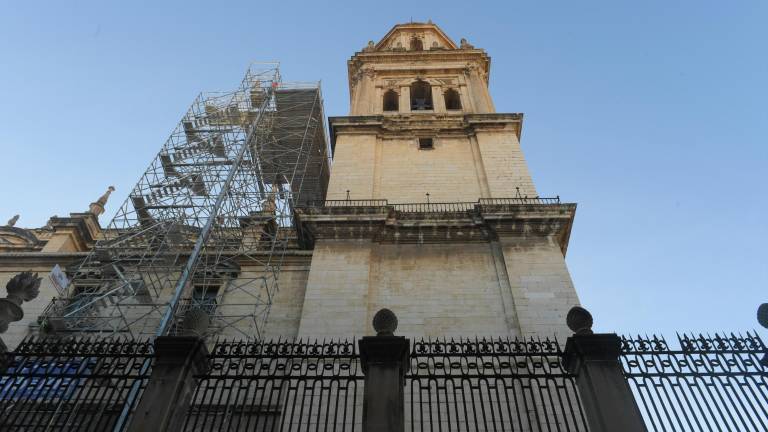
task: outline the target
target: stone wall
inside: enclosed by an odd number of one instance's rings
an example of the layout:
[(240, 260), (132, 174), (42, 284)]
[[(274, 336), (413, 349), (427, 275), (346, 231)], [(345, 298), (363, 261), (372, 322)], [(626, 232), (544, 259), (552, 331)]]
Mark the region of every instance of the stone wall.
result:
[(363, 240), (322, 240), (317, 243), (310, 271), (299, 332), (299, 337), (342, 337), (371, 334), (370, 323), (375, 312), (384, 307), (392, 309), (399, 318), (398, 334), (412, 337), (475, 336), (517, 336), (567, 334), (565, 312), (578, 301), (558, 245), (552, 241), (528, 242), (505, 240), (498, 245), (499, 253), (494, 255), (494, 245), (485, 242), (428, 244), (381, 244)]
[(580, 303), (559, 245), (550, 237), (509, 237), (500, 239), (500, 243), (513, 296), (517, 320), (524, 337), (543, 337), (556, 335), (562, 344), (571, 333), (565, 325), (567, 312), (571, 307)]
[(338, 135), (333, 168), (327, 199), (346, 199), (348, 190), (350, 199), (386, 199), (391, 203), (427, 202), (426, 193), (430, 193), (430, 202), (475, 202), (480, 198), (508, 198), (520, 195), (533, 197), (537, 195), (516, 136), (512, 131), (478, 133), (476, 137), (450, 135), (434, 137), (434, 150), (420, 150), (416, 137), (402, 138), (378, 138), (374, 135)]
[(517, 197), (519, 186), (519, 195), (533, 197), (538, 195), (530, 175), (517, 135), (512, 131), (477, 131), (476, 139), (488, 187), (488, 197), (499, 198)]

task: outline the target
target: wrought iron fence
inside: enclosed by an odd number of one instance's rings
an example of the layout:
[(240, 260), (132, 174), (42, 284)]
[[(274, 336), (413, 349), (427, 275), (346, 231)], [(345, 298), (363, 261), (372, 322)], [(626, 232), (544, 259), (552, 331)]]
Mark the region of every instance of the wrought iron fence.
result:
[(562, 369), (560, 358), (562, 353), (559, 344), (553, 340), (500, 339), (417, 340), (412, 347), (410, 372), (406, 376), (406, 429), (415, 431), (587, 431), (585, 416), (577, 392), (573, 376)]
[(359, 365), (356, 343), (351, 341), (312, 342), (281, 340), (271, 342), (220, 342), (214, 346), (209, 357), (209, 371), (200, 377), (188, 413), (184, 430), (191, 431), (286, 431), (349, 431), (361, 429), (362, 415), (363, 375)]
[(147, 382), (153, 359), (152, 343), (145, 341), (113, 340), (72, 340), (68, 341), (29, 338), (21, 343), (10, 357), (9, 367), (0, 377), (0, 430), (7, 431), (53, 430), (60, 431), (88, 431), (123, 430)]
[(621, 358), (625, 376), (631, 387), (648, 429), (655, 431), (716, 431), (730, 430), (749, 431), (768, 430), (768, 368), (760, 364), (760, 358), (766, 351), (765, 345), (756, 333), (738, 334), (726, 335), (678, 335), (679, 348), (672, 348), (662, 336), (624, 338)]

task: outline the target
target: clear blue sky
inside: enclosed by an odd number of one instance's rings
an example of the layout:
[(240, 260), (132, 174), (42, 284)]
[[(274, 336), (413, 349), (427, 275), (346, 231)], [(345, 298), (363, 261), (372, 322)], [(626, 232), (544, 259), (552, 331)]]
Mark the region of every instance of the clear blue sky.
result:
[(112, 183), (117, 189), (101, 221), (104, 226), (196, 95), (203, 90), (229, 89), (238, 83), (249, 61), (280, 60), (287, 80), (322, 80), (327, 115), (346, 115), (348, 108), (346, 60), (370, 40), (379, 40), (396, 22), (433, 20), (457, 41), (463, 36), (492, 55), (491, 89), (498, 111), (526, 113), (521, 143), (541, 195), (556, 195), (579, 204), (567, 260), (583, 304), (594, 313), (597, 331), (663, 332), (673, 339), (676, 330), (756, 329), (755, 309), (768, 299), (768, 243), (766, 183), (768, 160), (768, 1), (627, 1), (469, 2), (389, 1), (384, 5), (367, 2), (205, 2), (2, 2), (0, 15), (0, 223), (20, 212), (19, 227), (41, 227), (50, 215), (82, 211)]

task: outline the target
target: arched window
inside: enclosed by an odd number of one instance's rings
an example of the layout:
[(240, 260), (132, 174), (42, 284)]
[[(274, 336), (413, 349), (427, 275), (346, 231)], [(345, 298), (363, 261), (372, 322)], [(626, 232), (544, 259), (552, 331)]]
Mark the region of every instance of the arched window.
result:
[(462, 107), (459, 93), (453, 89), (447, 89), (444, 94), (445, 104), (447, 110), (460, 110)]
[(412, 111), (429, 110), (433, 110), (432, 93), (430, 84), (421, 80), (417, 80), (411, 84), (410, 88), (411, 108)]
[(421, 39), (414, 37), (410, 39), (410, 47), (411, 51), (422, 51), (423, 49), (423, 43)]
[(389, 90), (385, 92), (383, 99), (383, 111), (399, 111), (399, 95), (393, 90)]

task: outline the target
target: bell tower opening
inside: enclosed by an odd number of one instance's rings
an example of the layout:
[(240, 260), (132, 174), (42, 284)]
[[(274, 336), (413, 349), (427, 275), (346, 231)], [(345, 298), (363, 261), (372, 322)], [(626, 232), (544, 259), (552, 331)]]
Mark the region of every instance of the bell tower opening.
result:
[(445, 102), (445, 106), (447, 110), (462, 110), (461, 102), (459, 94), (456, 90), (452, 89), (448, 89), (444, 95)]
[(399, 109), (399, 95), (393, 90), (389, 90), (384, 94), (383, 103), (383, 111), (387, 112), (398, 111)]
[(417, 80), (411, 84), (410, 88), (411, 104), (411, 110), (415, 111), (432, 110), (433, 108), (431, 85), (427, 82), (422, 80)]
[(413, 51), (422, 51), (423, 49), (423, 44), (422, 40), (417, 37), (412, 37), (410, 41), (410, 50)]

